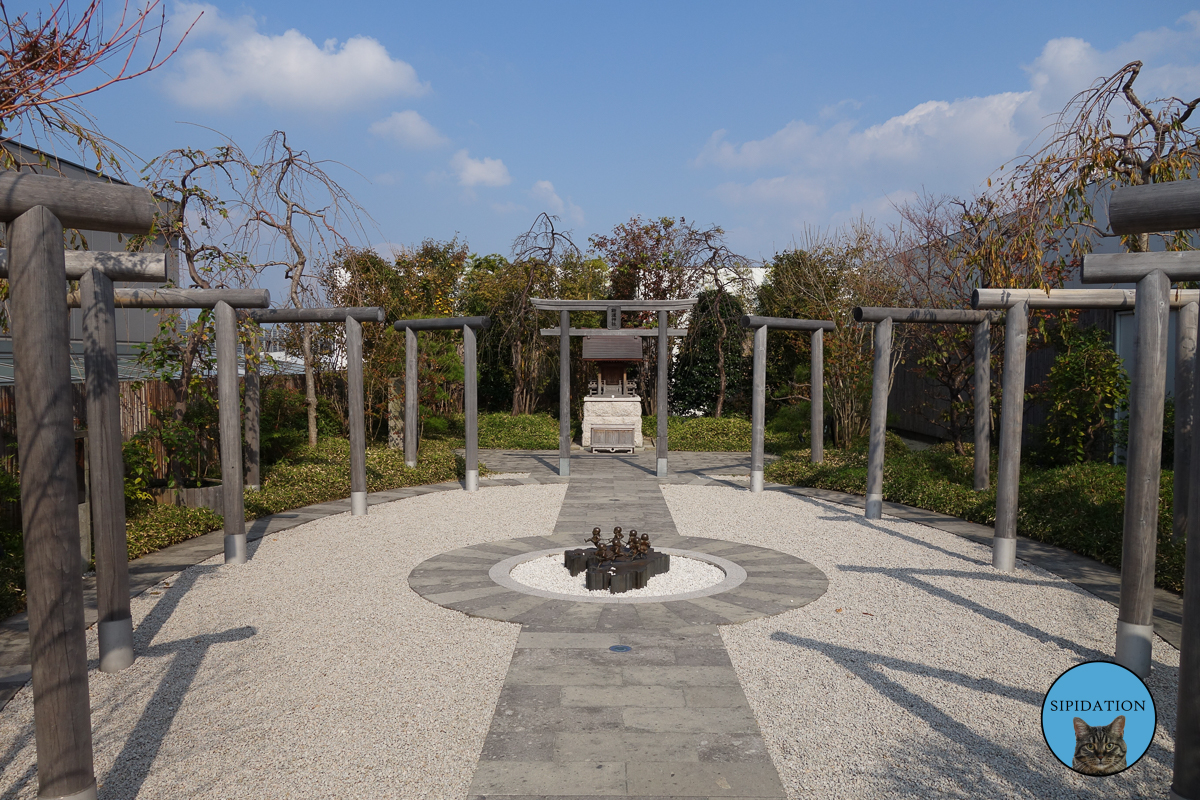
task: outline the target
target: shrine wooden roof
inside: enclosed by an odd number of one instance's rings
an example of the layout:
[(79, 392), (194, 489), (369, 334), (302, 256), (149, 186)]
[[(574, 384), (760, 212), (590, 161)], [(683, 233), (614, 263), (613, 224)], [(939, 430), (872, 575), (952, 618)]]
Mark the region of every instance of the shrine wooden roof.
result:
[(635, 336), (584, 336), (583, 341), (583, 361), (639, 361), (643, 360), (642, 338)]

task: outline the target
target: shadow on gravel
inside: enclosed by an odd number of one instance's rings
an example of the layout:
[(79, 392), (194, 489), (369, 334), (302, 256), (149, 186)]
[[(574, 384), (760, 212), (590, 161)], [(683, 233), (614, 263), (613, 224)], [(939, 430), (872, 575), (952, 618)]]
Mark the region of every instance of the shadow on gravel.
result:
[(146, 780), (173, 721), (180, 708), (208, 650), (215, 645), (243, 641), (258, 633), (250, 625), (214, 634), (207, 634), (153, 646), (139, 655), (143, 657), (175, 656), (172, 661), (109, 772), (101, 782), (100, 797), (124, 800), (137, 796)]
[(982, 567), (985, 562), (980, 559), (964, 555), (882, 526), (859, 515), (839, 514), (835, 516), (823, 516), (819, 519), (826, 521), (845, 521), (857, 523), (887, 536), (901, 539), (905, 541), (965, 562)]
[[(34, 742), (34, 725), (28, 724), (14, 740), (7, 752), (0, 756), (0, 766), (10, 765), (20, 751)], [(13, 781), (0, 797), (0, 800), (12, 800), (20, 795), (23, 788), (33, 781), (36, 775), (36, 762), (19, 776), (13, 776)], [(1, 774), (6, 778), (10, 777), (6, 772)]]
[[(838, 565), (838, 569), (842, 571), (885, 575), (967, 609), (980, 616), (1001, 624), (1043, 643), (1052, 643), (1064, 649), (1072, 651), (1087, 660), (1111, 660), (1111, 655), (1059, 636), (1050, 634), (1032, 625), (1015, 619), (1007, 614), (984, 606), (970, 599), (921, 579), (920, 574), (938, 574), (941, 570), (924, 570), (916, 568), (889, 568), (848, 565)], [(1005, 579), (1000, 576), (989, 576), (985, 574), (961, 573), (963, 577)]]
[[(886, 669), (930, 677), (988, 694), (1004, 696), (1040, 709), (1043, 694), (900, 659), (778, 631), (770, 639), (821, 654), (846, 669), (887, 700), (920, 718), (953, 746), (925, 746), (915, 750), (913, 740), (895, 741), (896, 761), (885, 764), (859, 764), (859, 770), (891, 786), (873, 787), (872, 795), (886, 797), (925, 796), (982, 797), (1013, 797), (1013, 784), (1026, 790), (1028, 797), (1161, 796), (1166, 787), (1141, 778), (1138, 770), (1130, 770), (1082, 792), (1077, 784), (1067, 782), (1076, 778), (1045, 749), (1044, 758), (1036, 761), (986, 737), (881, 671)], [(1145, 758), (1169, 769), (1174, 756), (1155, 738)], [(1018, 730), (1022, 720), (1013, 716), (1013, 735), (1030, 739), (1045, 748), (1040, 727)], [(954, 792), (948, 792), (930, 781), (953, 783)], [(969, 720), (972, 712), (970, 705), (962, 705), (962, 717)], [(1025, 719), (1040, 719), (1040, 712), (1030, 712)]]
[[(184, 597), (201, 576), (211, 574), (219, 568), (215, 565), (191, 567), (180, 573), (175, 582), (165, 590), (163, 596), (136, 628), (134, 632), (135, 655), (140, 655), (149, 648), (154, 639), (173, 614)], [(89, 668), (99, 668), (98, 660), (89, 664)]]

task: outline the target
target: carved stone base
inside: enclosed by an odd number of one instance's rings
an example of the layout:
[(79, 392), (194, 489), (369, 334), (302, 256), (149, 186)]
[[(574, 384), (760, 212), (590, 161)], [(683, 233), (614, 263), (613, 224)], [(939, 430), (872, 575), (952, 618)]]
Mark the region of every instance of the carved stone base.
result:
[(586, 448), (593, 448), (592, 426), (613, 427), (630, 427), (633, 433), (633, 447), (639, 448), (645, 446), (642, 431), (641, 400), (638, 396), (620, 397), (596, 397), (584, 397), (584, 410), (582, 426), (582, 445)]

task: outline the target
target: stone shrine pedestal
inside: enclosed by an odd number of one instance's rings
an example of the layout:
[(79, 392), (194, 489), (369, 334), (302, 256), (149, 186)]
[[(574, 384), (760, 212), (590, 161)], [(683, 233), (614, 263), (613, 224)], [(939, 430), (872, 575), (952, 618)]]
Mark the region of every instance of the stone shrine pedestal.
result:
[(642, 430), (641, 399), (637, 395), (625, 396), (590, 396), (583, 398), (582, 446), (593, 451), (630, 452), (644, 445)]

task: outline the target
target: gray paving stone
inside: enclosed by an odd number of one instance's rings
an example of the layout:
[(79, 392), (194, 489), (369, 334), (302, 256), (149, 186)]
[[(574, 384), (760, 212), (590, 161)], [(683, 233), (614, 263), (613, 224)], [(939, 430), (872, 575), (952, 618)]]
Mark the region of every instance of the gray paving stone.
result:
[(745, 798), (781, 798), (785, 796), (775, 769), (766, 770), (758, 763), (740, 764), (712, 762), (679, 762), (671, 763), (629, 762), (627, 766), (627, 791), (629, 796), (663, 795), (672, 796), (738, 797)]
[(606, 648), (619, 644), (619, 638), (616, 634), (602, 633), (541, 633), (521, 632), (516, 647), (520, 649), (525, 648), (547, 648), (570, 649), (578, 648), (591, 649), (599, 649)]
[(740, 686), (736, 673), (732, 667), (703, 666), (630, 666), (622, 668), (620, 675), (624, 683), (631, 685), (643, 685), (678, 688), (693, 686)]
[(727, 651), (724, 647), (680, 647), (674, 649), (674, 663), (679, 666), (710, 666), (733, 667)]
[(625, 707), (632, 706), (649, 709), (682, 707), (686, 705), (683, 689), (667, 689), (656, 686), (638, 686), (622, 687), (618, 690), (609, 691), (604, 686), (563, 686), (561, 702), (564, 707), (593, 707), (599, 703), (611, 707)]
[(626, 762), (600, 762), (487, 761), (479, 763), (470, 790), (473, 795), (553, 795), (574, 796), (574, 791), (586, 786), (588, 794), (594, 796), (622, 796), (626, 794)]
[(480, 754), (480, 761), (554, 761), (556, 733), (541, 731), (490, 731), (486, 739)]
[(733, 708), (746, 706), (748, 702), (740, 686), (693, 686), (682, 689), (687, 707), (706, 708)]

